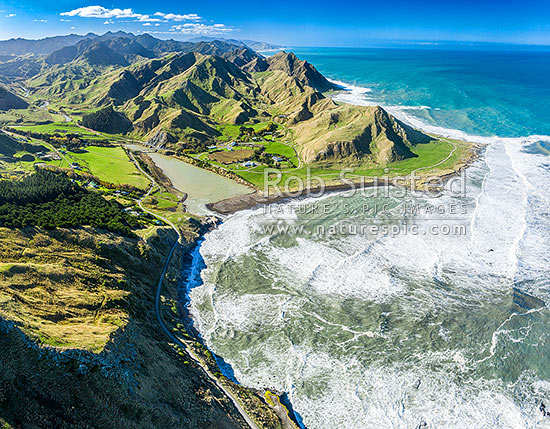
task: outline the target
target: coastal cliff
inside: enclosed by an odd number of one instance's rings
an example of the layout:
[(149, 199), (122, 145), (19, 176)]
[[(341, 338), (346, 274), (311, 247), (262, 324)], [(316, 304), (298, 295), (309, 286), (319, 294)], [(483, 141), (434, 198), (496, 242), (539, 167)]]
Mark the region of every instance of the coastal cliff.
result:
[[(239, 414), (223, 394), (182, 354), (170, 346), (154, 321), (153, 300), (156, 278), (175, 235), (161, 228), (145, 243), (90, 229), (46, 231), (29, 228), (17, 231), (0, 228), (2, 247), (0, 267), (0, 316), (0, 417), (11, 427), (34, 425), (41, 427), (204, 427), (212, 425), (228, 428), (245, 426)], [(168, 275), (170, 283), (177, 280), (180, 259), (175, 258)]]
[[(0, 228), (0, 357), (0, 422), (6, 427), (28, 426), (68, 428), (83, 427), (177, 427), (200, 428), (208, 427), (235, 428), (248, 426), (232, 403), (185, 352), (168, 342), (153, 317), (154, 288), (166, 256), (176, 237), (170, 230), (159, 228), (145, 241), (127, 238), (90, 228), (48, 231), (31, 228), (16, 230)], [(176, 299), (182, 256), (193, 245), (191, 241), (178, 250), (169, 267), (163, 301), (163, 312), (166, 320), (179, 320)], [(281, 421), (258, 395), (241, 387), (244, 397), (250, 397), (249, 409), (255, 408), (258, 421), (267, 423), (264, 427), (283, 427)], [(207, 357), (208, 351), (197, 342), (197, 349)]]

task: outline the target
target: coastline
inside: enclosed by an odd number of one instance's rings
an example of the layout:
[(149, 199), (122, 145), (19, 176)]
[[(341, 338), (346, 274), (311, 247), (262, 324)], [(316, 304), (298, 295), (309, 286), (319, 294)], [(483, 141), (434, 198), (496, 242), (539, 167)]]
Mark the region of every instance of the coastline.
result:
[[(202, 243), (212, 228), (201, 231), (190, 251), (184, 256), (181, 267), (182, 278), (180, 282), (178, 293), (178, 306), (185, 330), (194, 340), (200, 344), (200, 349), (205, 350), (214, 360), (210, 363), (216, 366), (227, 380), (234, 385), (241, 386), (234, 375), (232, 367), (226, 363), (222, 356), (218, 356), (212, 352), (204, 342), (201, 334), (194, 325), (194, 321), (189, 310), (190, 300), (190, 291), (201, 284), (200, 274), (205, 266), (199, 251)], [(319, 187), (306, 189), (301, 195), (286, 194), (265, 196), (259, 191), (225, 199), (214, 203), (207, 204), (207, 209), (222, 216), (226, 217), (241, 211), (280, 202), (295, 200), (308, 197), (307, 192), (314, 193), (321, 191)], [(301, 417), (293, 407), (287, 392), (278, 392), (266, 387), (260, 391), (246, 387), (262, 398), (281, 419), (287, 418), (292, 426), (306, 429)], [(380, 178), (376, 178), (366, 183), (354, 182), (350, 184), (339, 184), (329, 185), (324, 188), (325, 193), (335, 193), (372, 188), (378, 185), (385, 186), (396, 186)], [(444, 172), (437, 177), (445, 182), (460, 174), (478, 159), (482, 146), (478, 145), (472, 145), (467, 157), (459, 162), (452, 171)], [(195, 283), (194, 275), (198, 275), (199, 280)]]
[[(472, 136), (457, 130), (453, 130), (429, 125), (406, 114), (401, 110), (396, 110), (389, 106), (381, 106), (398, 119), (422, 131), (439, 138), (449, 138), (462, 141), (471, 145), (466, 156), (460, 160), (453, 166), (452, 171), (446, 170), (432, 174), (432, 177), (439, 177), (443, 182), (460, 173), (474, 162), (478, 157), (483, 147), (490, 143), (490, 137)], [(314, 194), (321, 191), (321, 187), (305, 188), (296, 195), (297, 191), (274, 195), (264, 195), (261, 190), (247, 183), (245, 183), (256, 191), (224, 199), (213, 203), (205, 204), (208, 210), (218, 215), (227, 216), (240, 211), (293, 199), (306, 197), (309, 192)], [(353, 105), (381, 105), (375, 101), (356, 98), (372, 92), (370, 88), (355, 86), (339, 80), (327, 79), (340, 89), (330, 92), (329, 97), (336, 101)], [(378, 177), (373, 177), (370, 182), (352, 180), (348, 183), (332, 184), (326, 186), (322, 189), (327, 192), (343, 192), (355, 189), (359, 186), (366, 188), (372, 188), (378, 184), (387, 186), (387, 182)], [(244, 180), (232, 173), (229, 177), (241, 184)], [(338, 96), (348, 94), (353, 96), (348, 100), (338, 100)], [(423, 167), (415, 171), (431, 168), (436, 166)], [(219, 174), (218, 169), (208, 169)], [(177, 157), (183, 161), (189, 162), (189, 160)], [(393, 177), (387, 177), (389, 182)], [(195, 159), (191, 163), (195, 165)], [(427, 106), (419, 106), (423, 108)]]
[(286, 392), (280, 392), (267, 388), (259, 390), (241, 385), (234, 376), (231, 366), (224, 361), (223, 357), (217, 355), (208, 348), (199, 331), (195, 328), (193, 319), (189, 310), (190, 299), (189, 292), (199, 284), (193, 284), (193, 276), (201, 273), (204, 268), (200, 263), (200, 247), (206, 236), (216, 226), (211, 223), (204, 223), (196, 238), (182, 247), (179, 257), (179, 271), (177, 285), (171, 286), (170, 289), (175, 288), (175, 297), (178, 309), (177, 316), (181, 323), (172, 328), (173, 332), (190, 347), (192, 351), (216, 377), (220, 383), (236, 396), (243, 407), (258, 420), (262, 423), (262, 427), (271, 427), (268, 422), (267, 426), (263, 424), (270, 417), (265, 408), (277, 416), (280, 421), (282, 429), (307, 429), (304, 425), (300, 423), (300, 417), (294, 410)]
[[(286, 408), (283, 404), (285, 394), (273, 394), (267, 390), (261, 391), (241, 386), (234, 377), (227, 377), (220, 362), (221, 358), (217, 358), (204, 343), (200, 334), (194, 327), (192, 319), (187, 307), (189, 302), (188, 293), (191, 287), (189, 279), (194, 273), (195, 264), (194, 260), (206, 233), (215, 228), (217, 220), (208, 218), (202, 221), (199, 229), (193, 238), (184, 238), (180, 229), (168, 220), (147, 210), (142, 206), (142, 202), (156, 186), (155, 180), (141, 167), (132, 154), (129, 154), (136, 166), (152, 183), (148, 193), (137, 202), (141, 209), (164, 221), (178, 237), (169, 251), (157, 285), (154, 305), (156, 319), (162, 330), (180, 355), (184, 353), (201, 368), (204, 373), (234, 406), (246, 424), (252, 429), (262, 427), (280, 427), (284, 429), (296, 429), (300, 426), (291, 414), (292, 406)], [(162, 169), (147, 156), (139, 158), (157, 179), (176, 190)], [(171, 277), (175, 283), (163, 288), (167, 277)], [(181, 297), (181, 284), (186, 284), (183, 301)], [(171, 276), (167, 276), (172, 267), (178, 271)], [(179, 254), (179, 262), (173, 257)], [(203, 267), (199, 267), (198, 276)]]
[[(224, 216), (229, 216), (240, 211), (270, 204), (298, 199), (306, 197), (308, 192), (314, 193), (319, 191), (319, 187), (306, 190), (300, 195), (287, 194), (279, 195), (264, 196), (258, 191), (224, 199), (216, 202), (207, 204), (206, 207), (211, 211)], [(456, 164), (460, 166), (454, 172), (445, 172), (439, 176), (441, 180), (446, 181), (459, 174), (462, 170), (466, 169), (479, 158), (479, 155), (485, 145), (489, 144), (500, 137), (467, 136), (464, 132), (459, 138), (463, 140), (478, 143), (472, 145), (472, 149), (470, 155)], [(186, 296), (184, 301), (179, 303), (184, 309), (184, 317), (195, 338), (208, 350), (202, 339), (200, 334), (193, 325), (193, 321), (187, 307), (189, 300), (188, 294), (189, 290), (187, 285), (184, 292)], [(351, 186), (346, 184), (325, 186), (325, 190), (330, 193), (343, 192), (351, 190)], [(226, 373), (227, 370), (231, 371), (231, 367), (223, 365), (223, 358), (213, 355), (218, 367), (229, 379), (231, 374)], [(448, 130), (440, 133), (450, 137), (457, 138), (457, 134), (458, 130)], [(365, 183), (365, 188), (371, 188), (375, 186), (377, 182), (384, 185), (386, 183), (377, 179), (369, 183)], [(193, 269), (193, 259), (184, 261), (182, 269), (189, 268)], [(195, 245), (200, 247), (200, 242), (205, 239), (208, 232), (205, 232), (200, 235), (198, 244)], [(418, 121), (413, 125), (417, 128), (424, 129), (425, 124), (419, 125)], [(391, 112), (395, 116), (397, 116), (402, 119), (401, 115)], [(429, 132), (434, 133), (432, 127)], [(527, 140), (531, 138), (531, 137), (521, 140)], [(402, 111), (403, 115), (408, 116)]]
[[(0, 334), (0, 429), (24, 426), (81, 426), (285, 429), (378, 427), (550, 427), (550, 375), (546, 378), (550, 351), (550, 282), (550, 118), (545, 107), (550, 101), (550, 40), (546, 55), (520, 45), (428, 41), (397, 43), (376, 42), (374, 47), (283, 47), (254, 51), (252, 40), (206, 37), (181, 45), (144, 29), (182, 28), (183, 33), (212, 26), (221, 35), (250, 31), (227, 17), (157, 13), (151, 20), (135, 4), (135, 22), (119, 16), (107, 20), (112, 32), (4, 41), (48, 44), (60, 37), (70, 46), (51, 53), (30, 53), (0, 57), (7, 94), (26, 101), (27, 107), (4, 110), (7, 139), (0, 180), (14, 181), (45, 167), (66, 173), (76, 185), (134, 218), (133, 237), (88, 226), (44, 228), (39, 221), (17, 227), (0, 222), (4, 247), (0, 260)], [(270, 20), (300, 32), (294, 21), (299, 11), (271, 4)], [(438, 33), (420, 19), (412, 26), (384, 13), (396, 33)], [(447, 24), (444, 31), (500, 38), (487, 21), (462, 30)], [(377, 105), (391, 116), (391, 124), (378, 120), (363, 133), (369, 118), (352, 111), (373, 111)], [(59, 53), (95, 42), (109, 39), (108, 50), (87, 51), (76, 57)], [(353, 45), (360, 44), (359, 30), (376, 25), (372, 7), (352, 34)], [(80, 8), (55, 14), (75, 16), (75, 22), (104, 23)], [(518, 37), (533, 36), (512, 10), (500, 22), (524, 31)], [(463, 4), (439, 12), (439, 21), (459, 21)], [(429, 144), (403, 130), (405, 124), (440, 141)], [(336, 87), (316, 85), (303, 61)], [(125, 40), (136, 43), (152, 55), (128, 55)], [(134, 124), (126, 133), (114, 133), (117, 116)], [(271, 63), (268, 57), (282, 50), (299, 56)], [(93, 131), (65, 114), (94, 118)], [(345, 33), (337, 30), (318, 35), (329, 41)], [(14, 25), (33, 19), (16, 11)], [(142, 28), (135, 34), (117, 30), (116, 26)], [(228, 150), (227, 163), (210, 154)], [(324, 112), (330, 101), (343, 114)], [(337, 25), (326, 15), (324, 29)], [(255, 156), (241, 160), (250, 146)], [(39, 203), (58, 205), (39, 196)], [(69, 36), (88, 38), (76, 43)]]
[[(389, 177), (385, 178), (375, 177), (377, 178), (367, 178), (371, 181), (356, 181), (350, 180), (350, 183), (344, 183), (328, 185), (321, 187), (304, 188), (304, 190), (266, 196), (260, 190), (250, 193), (228, 198), (212, 203), (207, 204), (206, 208), (215, 214), (226, 216), (245, 210), (252, 209), (259, 206), (266, 206), (275, 203), (307, 197), (320, 192), (327, 193), (331, 193), (342, 192), (372, 188), (379, 186), (398, 186), (391, 183), (392, 178)], [(478, 145), (473, 144), (467, 157), (460, 161), (452, 171), (443, 171), (442, 174), (435, 174), (431, 177), (437, 177), (444, 182), (460, 174), (479, 158), (479, 154), (483, 147)], [(410, 189), (410, 184), (406, 184), (399, 187), (404, 187)]]
[[(308, 188), (299, 193), (295, 191), (276, 195), (270, 195), (266, 196), (259, 190), (234, 174), (221, 173), (219, 169), (207, 168), (205, 169), (244, 185), (251, 187), (252, 192), (231, 197), (214, 202), (206, 204), (206, 208), (210, 211), (225, 218), (237, 212), (271, 204), (305, 198), (322, 190), (326, 193), (334, 193), (373, 188), (377, 186), (396, 186), (391, 183), (392, 177), (382, 178), (378, 177), (359, 180), (351, 180), (347, 183), (334, 183), (326, 186), (322, 189), (318, 187)], [(222, 356), (217, 356), (207, 347), (200, 333), (195, 326), (189, 308), (190, 300), (189, 293), (191, 289), (200, 285), (192, 283), (193, 270), (197, 270), (199, 276), (204, 267), (200, 266), (200, 260), (195, 259), (199, 251), (201, 244), (206, 238), (210, 228), (202, 231), (187, 251), (181, 263), (180, 271), (182, 278), (178, 286), (177, 299), (179, 312), (183, 326), (182, 332), (186, 332), (190, 340), (195, 342), (194, 349), (205, 361), (207, 365), (218, 370), (220, 374), (233, 389), (244, 389), (235, 378), (231, 366), (225, 362)], [(305, 428), (300, 417), (293, 408), (285, 392), (275, 392), (271, 389), (266, 388), (259, 391), (254, 389), (246, 388), (262, 399), (264, 404), (269, 404), (271, 411), (278, 412), (271, 403), (279, 404), (281, 413), (277, 413), (280, 418), (287, 417), (293, 426), (288, 426)], [(445, 169), (430, 175), (445, 182), (458, 175), (478, 159), (485, 142), (470, 143), (473, 139), (465, 139), (460, 139), (471, 145), (466, 154), (451, 168)], [(202, 168), (195, 159), (187, 157), (175, 157), (180, 160)], [(410, 184), (406, 184), (402, 186), (410, 189)], [(278, 400), (273, 400), (273, 393)], [(424, 174), (422, 179), (428, 175)]]
[(550, 142), (550, 135), (542, 134), (530, 134), (522, 136), (483, 135), (473, 134), (458, 129), (446, 127), (428, 123), (408, 112), (419, 110), (429, 110), (433, 108), (429, 106), (401, 105), (386, 104), (372, 98), (366, 98), (367, 94), (371, 94), (373, 91), (370, 87), (356, 85), (336, 79), (326, 78), (341, 89), (335, 90), (326, 95), (338, 103), (349, 104), (359, 106), (379, 106), (395, 117), (399, 120), (425, 133), (447, 138), (469, 142), (482, 145), (488, 145), (500, 140), (505, 141), (514, 141), (520, 143), (535, 143), (539, 141)]
[[(200, 274), (205, 267), (199, 252), (200, 246), (212, 229), (208, 229), (200, 233), (195, 242), (193, 249), (187, 253), (183, 262), (181, 272), (183, 273), (179, 288), (178, 299), (178, 305), (185, 324), (185, 329), (214, 360), (214, 364), (221, 372), (225, 378), (235, 385), (241, 386), (235, 377), (231, 365), (225, 362), (222, 356), (218, 356), (211, 351), (205, 343), (201, 334), (194, 325), (194, 321), (189, 310), (190, 300), (190, 291), (201, 284)], [(265, 196), (259, 191), (232, 197), (212, 203), (206, 205), (207, 209), (226, 218), (238, 212), (272, 204), (311, 197), (308, 193), (318, 193), (321, 189), (317, 187), (304, 189), (298, 196), (295, 191), (286, 194)], [(287, 392), (278, 392), (266, 387), (259, 391), (253, 388), (245, 387), (250, 391), (261, 397), (264, 401), (281, 419), (287, 417), (293, 427), (307, 429), (299, 413), (294, 409)], [(457, 176), (478, 160), (485, 146), (480, 144), (472, 144), (466, 156), (456, 163), (452, 170), (445, 170), (431, 176), (439, 178), (444, 183)], [(392, 179), (376, 178), (369, 181), (334, 184), (325, 186), (323, 194), (318, 196), (355, 190), (371, 189), (377, 186), (398, 186), (390, 183)], [(199, 277), (199, 282), (194, 284), (191, 277), (195, 269)], [(411, 188), (410, 183), (399, 187)], [(194, 259), (198, 256), (198, 260)]]

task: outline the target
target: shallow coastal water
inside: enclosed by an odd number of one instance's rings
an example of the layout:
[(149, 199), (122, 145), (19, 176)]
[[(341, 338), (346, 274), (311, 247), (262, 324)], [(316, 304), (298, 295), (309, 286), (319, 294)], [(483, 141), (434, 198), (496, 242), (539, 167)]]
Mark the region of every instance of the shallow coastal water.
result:
[(295, 48), (293, 52), (312, 63), (327, 77), (362, 89), (351, 101), (360, 102), (368, 100), (372, 103), (380, 104), (399, 114), (419, 118), (424, 124), (456, 130), (478, 136), (519, 137), (533, 135), (550, 135), (550, 118), (547, 107), (550, 102), (550, 51), (493, 51), (426, 49), (352, 49), (330, 48)]
[[(542, 428), (550, 425), (539, 409), (541, 402), (550, 403), (550, 294), (550, 162), (544, 117), (535, 125), (522, 122), (522, 134), (508, 133), (492, 116), (510, 115), (498, 102), (485, 113), (472, 101), (471, 109), (479, 116), (479, 129), (470, 118), (461, 124), (453, 107), (445, 113), (451, 122), (437, 121), (438, 116), (423, 117), (421, 100), (403, 92), (404, 102), (419, 109), (392, 109), (395, 114), (429, 131), (437, 130), (455, 136), (468, 134), (470, 139), (486, 144), (482, 158), (467, 170), (465, 192), (438, 195), (401, 196), (395, 188), (386, 195), (376, 195), (370, 190), (352, 195), (340, 193), (314, 199), (236, 213), (208, 236), (195, 256), (195, 266), (207, 266), (191, 277), (190, 309), (196, 325), (210, 348), (229, 362), (239, 382), (252, 387), (269, 387), (286, 392), (307, 428), (465, 428)], [(456, 100), (478, 88), (467, 83), (477, 77), (471, 74), (461, 79), (449, 72), (447, 86)], [(352, 230), (329, 229), (340, 224), (395, 226), (400, 232), (354, 234)], [(496, 98), (501, 84), (520, 92), (525, 81), (498, 76), (505, 81), (484, 90), (487, 105)], [(371, 90), (350, 86), (342, 99), (364, 104), (376, 101)], [(400, 69), (381, 79), (398, 81), (405, 88), (413, 88)], [(333, 68), (361, 75), (361, 71), (339, 63), (337, 54)], [(456, 69), (456, 63), (442, 57), (436, 68)], [(534, 82), (534, 93), (548, 94), (548, 83)], [(420, 69), (430, 68), (429, 59), (421, 55), (414, 60)], [(418, 225), (414, 235), (403, 225)], [(380, 102), (395, 106), (391, 99), (380, 97)], [(319, 61), (321, 70), (326, 72), (330, 64)], [(537, 117), (537, 101), (533, 101), (533, 119)], [(447, 227), (456, 228), (454, 233), (445, 233)], [(363, 71), (363, 80), (372, 79)], [(331, 75), (341, 81), (345, 76)]]
[(155, 163), (173, 183), (174, 187), (188, 194), (185, 204), (190, 212), (197, 214), (207, 214), (206, 204), (216, 202), (226, 198), (251, 192), (251, 189), (232, 180), (218, 175), (212, 172), (191, 165), (175, 158), (156, 153), (149, 153), (149, 155)]

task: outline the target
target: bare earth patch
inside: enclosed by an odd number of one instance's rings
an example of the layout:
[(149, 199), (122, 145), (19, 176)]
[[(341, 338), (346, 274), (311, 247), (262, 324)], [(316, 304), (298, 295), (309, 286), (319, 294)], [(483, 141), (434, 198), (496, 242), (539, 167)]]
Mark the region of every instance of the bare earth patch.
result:
[(241, 162), (246, 160), (254, 155), (254, 151), (251, 149), (238, 149), (240, 150), (228, 151), (221, 151), (212, 153), (208, 155), (209, 159), (225, 164), (231, 164), (237, 162)]

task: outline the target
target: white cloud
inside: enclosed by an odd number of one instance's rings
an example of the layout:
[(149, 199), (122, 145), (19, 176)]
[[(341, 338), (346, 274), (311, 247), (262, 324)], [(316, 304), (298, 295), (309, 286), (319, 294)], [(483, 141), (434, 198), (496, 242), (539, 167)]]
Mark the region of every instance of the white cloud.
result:
[[(186, 34), (219, 34), (234, 31), (234, 28), (221, 24), (206, 24), (195, 22), (203, 19), (198, 15), (194, 13), (184, 14), (156, 12), (153, 16), (136, 12), (130, 8), (123, 9), (117, 8), (110, 9), (97, 5), (95, 6), (88, 6), (61, 13), (60, 15), (68, 17), (97, 18), (102, 18), (107, 20), (103, 24), (114, 24), (114, 19), (133, 19), (134, 22), (142, 22), (144, 26), (152, 26), (154, 22), (154, 26), (160, 26), (160, 23), (191, 21), (195, 21), (193, 22), (171, 26), (170, 33), (179, 32)], [(132, 21), (122, 21), (126, 23)]]
[(73, 30), (77, 28), (76, 27), (73, 26), (69, 29)]
[(60, 19), (61, 22), (71, 22), (71, 20), (65, 19)]
[(32, 21), (36, 22), (47, 23), (48, 21), (44, 19), (35, 19)]
[(137, 21), (144, 22), (161, 22), (161, 19), (155, 18), (150, 17), (149, 15), (141, 15)]
[(223, 24), (215, 24), (211, 25), (199, 23), (185, 23), (187, 24), (175, 25), (171, 27), (171, 32), (177, 32), (185, 34), (195, 34), (210, 35), (221, 34), (234, 31), (236, 30)]
[(13, 13), (11, 13), (5, 16), (8, 18), (14, 17), (17, 15)]
[(198, 15), (193, 13), (191, 14), (178, 14), (170, 13), (166, 14), (161, 12), (157, 12), (156, 11), (155, 16), (159, 16), (167, 20), (177, 21), (194, 20), (201, 20), (202, 18)]
[(88, 18), (139, 18), (146, 15), (139, 14), (134, 12), (131, 8), (123, 9), (116, 8), (114, 9), (108, 9), (101, 6), (88, 6), (61, 13), (60, 15), (65, 16), (76, 16)]
[(121, 9), (119, 8), (110, 9), (97, 5), (95, 6), (88, 6), (61, 13), (60, 15), (64, 16), (90, 18), (102, 18), (106, 19), (119, 18), (134, 18), (138, 21), (143, 22), (161, 22), (162, 20), (169, 21), (201, 20), (202, 18), (198, 15), (193, 13), (189, 14), (180, 14), (156, 12), (153, 17), (147, 14), (136, 13), (132, 8)]

